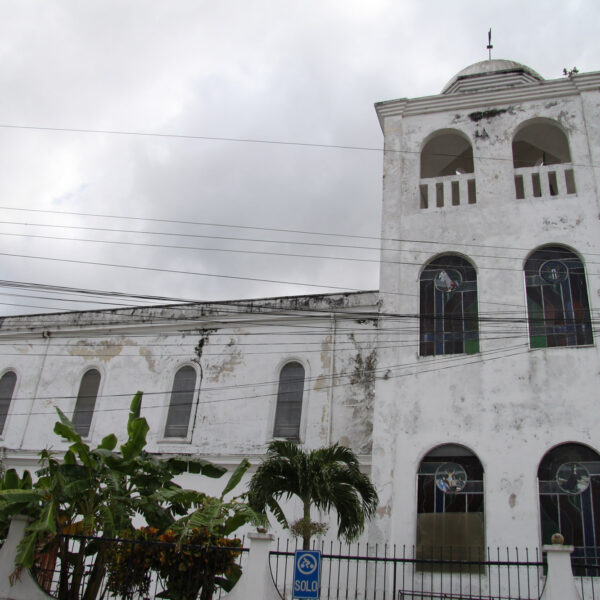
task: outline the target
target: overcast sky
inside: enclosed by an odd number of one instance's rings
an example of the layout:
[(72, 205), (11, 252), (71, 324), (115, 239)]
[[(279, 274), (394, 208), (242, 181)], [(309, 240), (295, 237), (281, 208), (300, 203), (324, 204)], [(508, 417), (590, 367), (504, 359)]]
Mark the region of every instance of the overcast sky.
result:
[[(379, 236), (382, 152), (294, 145), (61, 131), (36, 128), (118, 131), (382, 148), (382, 136), (373, 107), (376, 101), (436, 94), (457, 71), (486, 57), (487, 30), (493, 28), (494, 57), (521, 61), (549, 79), (562, 77), (562, 68), (576, 66), (582, 71), (600, 70), (600, 3), (595, 0), (498, 0), (478, 1), (370, 0), (56, 1), (0, 0), (0, 280), (5, 280), (201, 300), (221, 300), (378, 287), (377, 250), (377, 240), (330, 237), (192, 224), (196, 222), (371, 236)], [(29, 299), (27, 290), (0, 296), (0, 315), (92, 307), (53, 298)], [(281, 255), (305, 254), (374, 260), (358, 262)], [(65, 213), (88, 213), (133, 219), (81, 216)], [(268, 283), (227, 277), (266, 279), (291, 283)], [(142, 267), (159, 271), (95, 265), (89, 263)], [(12, 210), (8, 208), (60, 211), (65, 214)], [(265, 240), (254, 242), (218, 239), (223, 237)], [(272, 241), (330, 244), (321, 247)], [(176, 220), (178, 224), (140, 218)]]

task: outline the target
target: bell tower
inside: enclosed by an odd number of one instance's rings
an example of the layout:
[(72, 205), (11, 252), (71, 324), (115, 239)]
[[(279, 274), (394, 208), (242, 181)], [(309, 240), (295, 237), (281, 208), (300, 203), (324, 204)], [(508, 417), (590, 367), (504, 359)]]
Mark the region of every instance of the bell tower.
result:
[[(382, 312), (378, 364), (391, 366), (377, 382), (373, 440), (373, 476), (381, 492), (380, 518), (372, 530), (373, 541), (384, 540), (402, 544), (447, 546), (444, 530), (465, 548), (511, 544), (537, 546), (541, 543), (540, 492), (536, 478), (538, 466), (549, 449), (564, 442), (576, 442), (600, 450), (600, 414), (592, 400), (600, 386), (599, 363), (593, 316), (600, 309), (597, 258), (600, 254), (599, 185), (600, 145), (600, 73), (575, 73), (549, 81), (527, 66), (513, 61), (492, 59), (470, 65), (451, 78), (438, 95), (381, 102), (375, 105), (385, 143), (380, 284)], [(437, 483), (436, 474), (450, 471), (464, 475), (464, 496), (449, 497)]]

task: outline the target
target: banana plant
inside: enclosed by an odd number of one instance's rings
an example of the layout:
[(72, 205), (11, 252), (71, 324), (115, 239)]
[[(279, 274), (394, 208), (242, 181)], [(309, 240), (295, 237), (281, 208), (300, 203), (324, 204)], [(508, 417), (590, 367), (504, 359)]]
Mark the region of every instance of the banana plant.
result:
[[(115, 434), (106, 435), (95, 449), (84, 441), (65, 414), (57, 408), (58, 418), (53, 431), (69, 444), (61, 461), (46, 449), (40, 453), (41, 468), (37, 473), (38, 479), (30, 486), (31, 477), (20, 481), (8, 472), (0, 492), (0, 523), (5, 525), (9, 517), (17, 512), (25, 512), (34, 518), (19, 547), (15, 566), (30, 568), (38, 560), (51, 554), (61, 560), (61, 568), (65, 575), (60, 581), (59, 598), (93, 600), (97, 596), (105, 569), (105, 545), (88, 538), (112, 537), (124, 530), (132, 529), (132, 519), (136, 514), (144, 517), (149, 524), (165, 530), (181, 516), (197, 506), (193, 497), (187, 495), (167, 497), (181, 488), (172, 479), (183, 472), (199, 473), (209, 477), (221, 477), (227, 470), (206, 461), (183, 456), (163, 459), (150, 455), (145, 449), (149, 429), (146, 419), (141, 416), (142, 393), (138, 392), (132, 400), (127, 423), (127, 438), (117, 451), (118, 440)], [(85, 556), (94, 556), (94, 566), (83, 591)], [(80, 535), (77, 551), (73, 552), (66, 546), (67, 542), (60, 534)]]

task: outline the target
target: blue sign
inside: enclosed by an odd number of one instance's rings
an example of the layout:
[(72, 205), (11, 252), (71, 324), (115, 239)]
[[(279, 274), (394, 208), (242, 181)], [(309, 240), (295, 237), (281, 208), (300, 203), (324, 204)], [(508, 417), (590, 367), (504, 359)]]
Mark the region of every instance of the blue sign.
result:
[(311, 600), (320, 598), (321, 557), (321, 552), (317, 550), (296, 550), (294, 560), (294, 570), (293, 599), (298, 600)]

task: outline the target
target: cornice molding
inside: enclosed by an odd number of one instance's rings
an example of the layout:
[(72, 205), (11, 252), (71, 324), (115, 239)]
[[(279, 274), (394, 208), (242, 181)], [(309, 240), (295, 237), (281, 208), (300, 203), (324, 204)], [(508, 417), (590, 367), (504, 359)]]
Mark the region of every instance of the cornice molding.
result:
[(406, 117), (441, 112), (470, 109), (488, 106), (503, 105), (562, 97), (575, 96), (585, 91), (600, 90), (600, 72), (591, 72), (563, 79), (544, 81), (527, 85), (521, 85), (503, 89), (498, 89), (485, 92), (479, 92), (429, 96), (410, 99), (404, 98), (376, 103), (375, 107), (382, 129), (385, 119), (389, 117)]
[[(316, 296), (315, 305), (309, 311), (303, 310), (303, 306), (268, 304), (270, 299), (249, 300), (247, 304), (209, 303), (189, 305), (174, 305), (170, 307), (139, 307), (114, 311), (95, 311), (11, 317), (6, 317), (0, 324), (0, 339), (22, 340), (40, 337), (44, 338), (81, 337), (87, 335), (125, 335), (129, 332), (149, 331), (158, 334), (172, 335), (185, 334), (204, 329), (243, 326), (255, 326), (314, 318), (328, 319), (333, 315), (340, 319), (366, 318), (379, 313), (378, 292), (370, 290), (331, 295), (334, 301), (331, 306), (320, 296)], [(352, 296), (354, 301), (336, 307), (336, 298)], [(299, 299), (310, 299), (310, 296), (300, 296)], [(230, 312), (222, 312), (225, 305)]]

